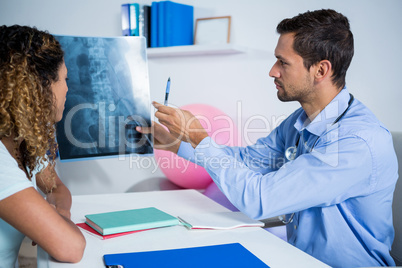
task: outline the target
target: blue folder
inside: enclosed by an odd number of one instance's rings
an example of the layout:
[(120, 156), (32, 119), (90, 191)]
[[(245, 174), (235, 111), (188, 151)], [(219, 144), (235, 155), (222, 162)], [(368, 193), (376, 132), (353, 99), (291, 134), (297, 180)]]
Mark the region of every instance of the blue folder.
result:
[(162, 267), (167, 268), (172, 267), (176, 268), (180, 267), (203, 268), (207, 267), (210, 268), (216, 267), (222, 268), (226, 267), (230, 268), (239, 267), (250, 267), (257, 268), (261, 267), (268, 268), (270, 267), (264, 263), (239, 243), (234, 243), (230, 244), (226, 244), (198, 247), (164, 250), (131, 253), (111, 254), (104, 255), (104, 260), (106, 267), (132, 268), (137, 267), (158, 268)]

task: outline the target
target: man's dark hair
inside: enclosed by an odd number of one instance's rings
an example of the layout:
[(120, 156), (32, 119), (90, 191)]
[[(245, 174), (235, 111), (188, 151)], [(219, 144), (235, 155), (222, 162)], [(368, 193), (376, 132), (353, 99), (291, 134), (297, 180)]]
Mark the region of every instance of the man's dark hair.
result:
[(278, 34), (295, 33), (293, 48), (303, 59), (304, 66), (308, 69), (313, 65), (323, 60), (330, 60), (333, 72), (332, 79), (333, 83), (339, 87), (344, 87), (346, 72), (351, 62), (354, 52), (354, 46), (353, 35), (351, 31), (348, 19), (343, 15), (331, 9), (325, 9), (314, 11), (308, 11), (289, 19), (285, 19), (280, 22), (277, 27)]

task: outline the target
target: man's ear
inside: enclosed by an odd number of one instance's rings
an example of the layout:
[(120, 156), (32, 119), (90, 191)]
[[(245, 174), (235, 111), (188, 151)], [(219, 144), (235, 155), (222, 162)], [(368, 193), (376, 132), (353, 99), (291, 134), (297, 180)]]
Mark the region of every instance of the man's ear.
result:
[(315, 67), (315, 78), (317, 82), (321, 81), (327, 78), (330, 78), (332, 74), (332, 65), (330, 61), (326, 60), (321, 60), (323, 61), (318, 62)]

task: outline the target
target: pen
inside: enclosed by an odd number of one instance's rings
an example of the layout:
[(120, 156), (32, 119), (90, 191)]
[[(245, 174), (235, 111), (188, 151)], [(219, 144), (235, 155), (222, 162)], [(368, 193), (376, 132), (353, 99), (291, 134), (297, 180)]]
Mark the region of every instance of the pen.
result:
[(165, 95), (165, 99), (164, 104), (166, 107), (168, 104), (168, 98), (170, 90), (170, 78), (169, 76), (167, 83), (166, 91)]

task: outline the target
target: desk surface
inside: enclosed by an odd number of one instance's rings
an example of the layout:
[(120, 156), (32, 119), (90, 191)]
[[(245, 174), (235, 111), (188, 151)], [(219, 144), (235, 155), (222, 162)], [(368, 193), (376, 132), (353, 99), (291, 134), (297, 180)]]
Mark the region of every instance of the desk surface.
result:
[[(96, 237), (84, 232), (87, 243), (83, 258), (80, 263), (72, 264), (58, 263), (46, 254), (42, 249), (38, 248), (38, 268), (75, 267), (104, 267), (103, 260), (103, 255), (113, 253), (134, 252), (181, 248), (230, 243), (238, 242), (271, 267), (329, 267), (321, 262), (296, 248), (261, 228), (241, 228), (230, 230), (189, 230), (182, 226), (171, 226), (132, 234), (105, 240)], [(187, 213), (220, 212), (229, 210), (194, 190), (178, 190), (176, 191), (169, 191), (147, 192), (116, 194), (90, 195), (73, 196), (72, 219), (75, 223), (86, 221), (84, 215), (109, 211), (130, 209), (154, 206), (174, 216)]]

